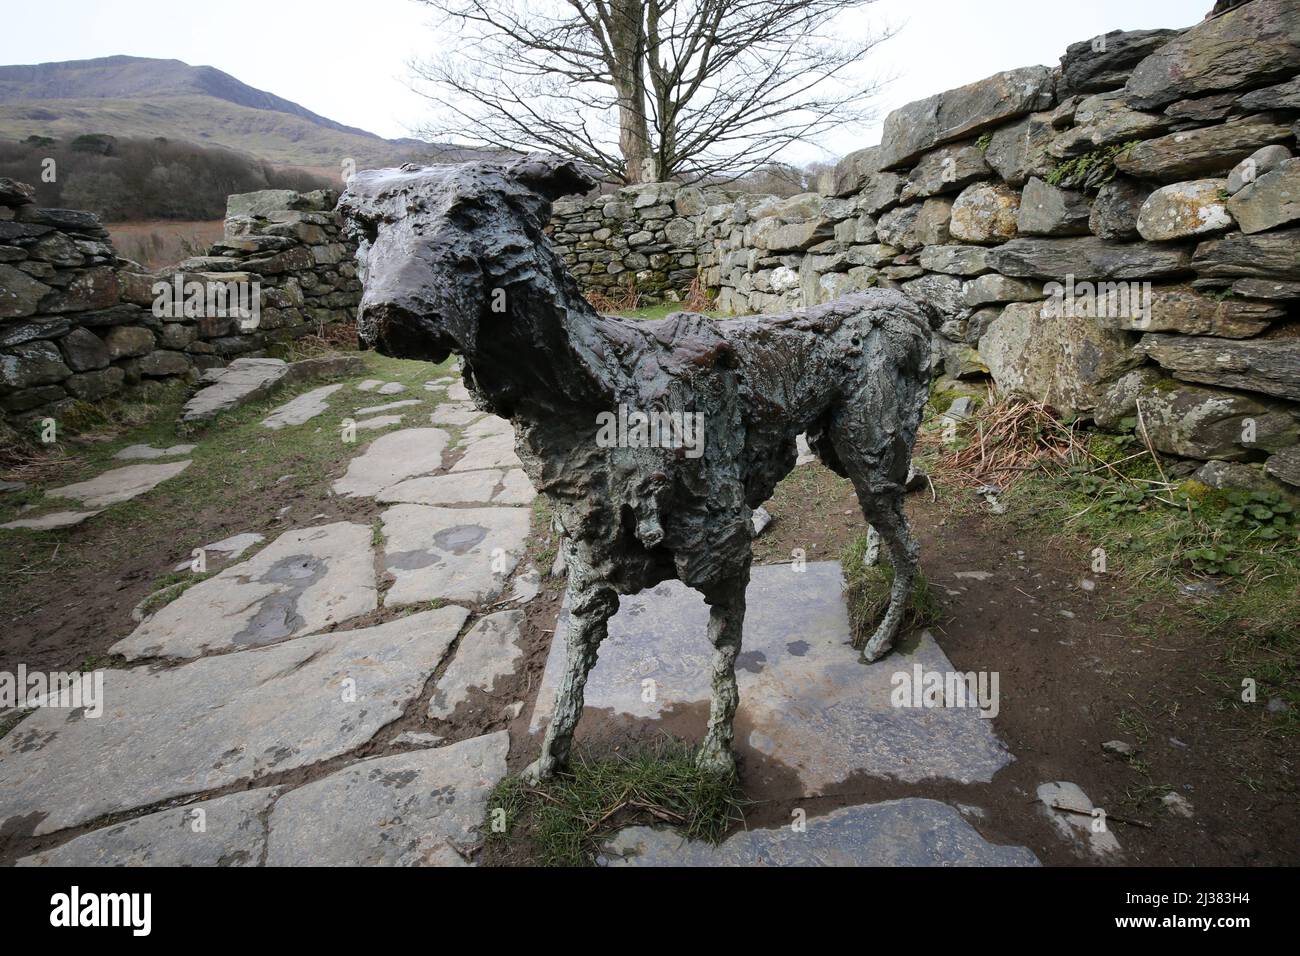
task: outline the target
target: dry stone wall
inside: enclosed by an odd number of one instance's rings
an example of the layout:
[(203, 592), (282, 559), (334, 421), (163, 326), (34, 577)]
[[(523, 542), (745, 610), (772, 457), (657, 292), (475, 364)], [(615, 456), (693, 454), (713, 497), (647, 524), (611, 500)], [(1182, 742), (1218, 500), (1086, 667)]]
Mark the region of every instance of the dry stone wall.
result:
[(1108, 429), (1137, 416), (1139, 410), (1156, 446), (1168, 454), (1217, 463), (1197, 473), (1218, 482), (1300, 484), (1300, 60), (1300, 0), (1252, 0), (1185, 31), (1114, 32), (1069, 46), (1059, 66), (1018, 69), (902, 107), (886, 118), (882, 144), (850, 155), (825, 179), (821, 193), (782, 199), (749, 197), (707, 207), (696, 219), (702, 275), (724, 313), (764, 312), (811, 305), (871, 286), (895, 286), (934, 308), (934, 350), (946, 377), (994, 381), (1003, 391), (1047, 401), (1063, 415), (1090, 418)]
[[(194, 258), (163, 274), (150, 274), (116, 255), (106, 230), (92, 213), (35, 207), (31, 186), (0, 179), (0, 413), (19, 427), (48, 418), (63, 421), (83, 402), (96, 402), (150, 380), (196, 380), (201, 370), (224, 365), (237, 356), (258, 356), (275, 344), (304, 334), (322, 323), (353, 321), (361, 292), (353, 261), (355, 249), (343, 241), (333, 208), (338, 196), (330, 192), (266, 191), (229, 197), (224, 238), (206, 256)], [(243, 291), (245, 311), (235, 310)], [(228, 296), (224, 301), (212, 295), (215, 289)]]
[(689, 289), (699, 269), (696, 221), (708, 201), (720, 199), (721, 193), (668, 182), (625, 187), (613, 193), (563, 199), (553, 205), (550, 236), (569, 269), (584, 289), (610, 295), (632, 286), (645, 303), (678, 300)]

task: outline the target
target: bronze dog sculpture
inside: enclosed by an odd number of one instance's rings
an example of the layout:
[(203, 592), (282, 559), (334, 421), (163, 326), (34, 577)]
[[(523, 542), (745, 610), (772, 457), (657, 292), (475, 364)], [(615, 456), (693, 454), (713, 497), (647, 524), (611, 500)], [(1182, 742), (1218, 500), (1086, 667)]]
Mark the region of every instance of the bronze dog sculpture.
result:
[[(710, 718), (698, 762), (721, 773), (735, 772), (732, 722), (738, 701), (734, 664), (740, 649), (751, 558), (752, 514), (796, 464), (796, 436), (803, 432), (825, 465), (852, 481), (864, 515), (886, 544), (895, 572), (889, 607), (862, 654), (874, 661), (890, 650), (910, 596), (918, 555), (904, 516), (903, 496), (913, 445), (929, 390), (929, 324), (925, 309), (895, 290), (870, 290), (789, 314), (718, 320), (683, 312), (655, 322), (602, 317), (589, 305), (544, 234), (553, 199), (590, 190), (594, 182), (572, 163), (537, 153), (518, 160), (366, 171), (353, 176), (339, 206), (359, 247), (364, 293), (359, 315), (360, 337), (386, 355), (440, 362), (453, 352), (464, 358), (463, 378), (480, 406), (515, 423), (517, 451), (535, 487), (551, 501), (568, 569), (567, 664), (539, 758), (526, 773), (532, 779), (546, 778), (566, 763), (583, 703), (584, 686), (620, 594), (636, 593), (673, 577), (701, 592), (710, 608), (708, 636), (714, 648)], [(599, 441), (598, 432), (611, 415), (698, 426), (666, 429), (673, 441)]]

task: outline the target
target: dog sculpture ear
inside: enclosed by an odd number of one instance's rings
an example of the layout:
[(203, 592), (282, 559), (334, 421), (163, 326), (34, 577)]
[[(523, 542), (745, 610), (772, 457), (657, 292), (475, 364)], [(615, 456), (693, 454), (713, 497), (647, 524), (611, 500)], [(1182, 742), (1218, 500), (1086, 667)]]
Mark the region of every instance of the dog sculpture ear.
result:
[(566, 195), (586, 193), (596, 185), (596, 180), (581, 168), (576, 161), (536, 151), (518, 160), (507, 169), (510, 175), (531, 190), (552, 201)]

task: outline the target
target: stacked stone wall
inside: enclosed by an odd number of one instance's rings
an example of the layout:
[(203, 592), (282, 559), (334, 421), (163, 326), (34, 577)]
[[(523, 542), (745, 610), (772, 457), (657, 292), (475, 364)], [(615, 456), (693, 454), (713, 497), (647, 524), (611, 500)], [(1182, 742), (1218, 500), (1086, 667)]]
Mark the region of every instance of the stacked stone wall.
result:
[(1273, 480), (1300, 485), (1300, 104), (1300, 0), (1252, 0), (1186, 30), (1116, 31), (1069, 46), (1059, 67), (1024, 67), (905, 106), (886, 117), (881, 145), (852, 153), (826, 176), (820, 192), (782, 200), (756, 196), (707, 206), (696, 219), (702, 275), (726, 313), (768, 312), (830, 301), (856, 289), (894, 286), (935, 308), (934, 351), (943, 375), (1048, 402), (1064, 416), (1091, 419), (1105, 428), (1130, 427), (1139, 416), (1159, 451), (1210, 464), (1197, 473), (1215, 482), (1269, 486)]
[[(22, 426), (49, 418), (62, 421), (82, 402), (95, 402), (127, 391), (147, 380), (196, 380), (201, 370), (224, 365), (234, 357), (264, 355), (267, 349), (332, 322), (353, 322), (361, 288), (354, 265), (355, 246), (342, 239), (333, 192), (298, 193), (278, 190), (230, 196), (224, 236), (208, 253), (160, 273), (150, 273), (116, 255), (107, 231), (92, 213), (36, 207), (31, 186), (0, 179), (0, 411), (10, 423)], [(226, 301), (211, 296), (218, 286)]]

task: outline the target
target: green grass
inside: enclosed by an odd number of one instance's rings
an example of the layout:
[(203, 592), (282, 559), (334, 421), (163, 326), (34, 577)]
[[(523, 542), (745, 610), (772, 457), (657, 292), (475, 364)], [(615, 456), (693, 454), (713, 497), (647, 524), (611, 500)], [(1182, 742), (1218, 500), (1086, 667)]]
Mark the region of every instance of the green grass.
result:
[[(385, 430), (361, 431), (351, 445), (341, 440), (343, 419), (356, 418), (356, 409), (415, 397), (426, 404), (403, 408), (404, 422), (391, 428), (426, 425), (434, 402), (443, 394), (424, 391), (423, 382), (444, 375), (448, 366), (392, 359), (368, 351), (361, 354), (366, 368), (330, 397), (328, 411), (301, 426), (272, 431), (259, 425), (268, 413), (299, 394), (329, 383), (326, 378), (299, 384), (222, 416), (194, 435), (179, 426), (178, 414), (189, 390), (178, 388), (157, 390), (104, 406), (100, 431), (65, 441), (48, 452), (55, 460), (27, 490), (0, 498), (0, 524), (17, 517), (22, 503), (38, 505), (23, 517), (66, 508), (69, 502), (42, 497), (44, 489), (87, 479), (110, 469), (138, 463), (114, 460), (113, 454), (130, 444), (147, 443), (160, 447), (197, 442), (187, 470), (136, 499), (113, 506), (78, 527), (52, 531), (0, 530), (0, 576), (13, 585), (0, 592), (0, 613), (45, 604), (47, 583), (92, 567), (102, 571), (106, 561), (125, 562), (155, 549), (186, 554), (213, 539), (210, 535), (224, 527), (227, 534), (248, 530), (249, 516), (272, 489), (316, 494), (356, 453)], [(408, 388), (394, 397), (359, 391), (350, 384), (365, 377), (403, 382)], [(213, 516), (203, 523), (198, 516)]]
[[(669, 824), (686, 838), (717, 842), (733, 824), (742, 820), (742, 800), (735, 777), (720, 778), (695, 766), (693, 749), (681, 741), (666, 740), (660, 744), (624, 754), (593, 759), (579, 752), (573, 756), (572, 771), (534, 788), (512, 775), (499, 784), (490, 798), (484, 827), (488, 848), (503, 852), (510, 848), (523, 853), (530, 861), (547, 866), (591, 866), (605, 837), (618, 828), (636, 823)], [(493, 823), (503, 817), (504, 827), (494, 828)]]
[[(845, 583), (845, 596), (848, 607), (853, 648), (861, 649), (883, 617), (888, 606), (895, 574), (882, 542), (880, 560), (874, 565), (868, 566), (864, 562), (869, 536), (864, 532), (843, 550), (841, 561)], [(903, 622), (903, 631), (939, 623), (943, 620), (943, 612), (923, 572), (918, 569), (914, 580), (912, 593)]]

